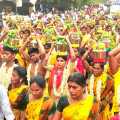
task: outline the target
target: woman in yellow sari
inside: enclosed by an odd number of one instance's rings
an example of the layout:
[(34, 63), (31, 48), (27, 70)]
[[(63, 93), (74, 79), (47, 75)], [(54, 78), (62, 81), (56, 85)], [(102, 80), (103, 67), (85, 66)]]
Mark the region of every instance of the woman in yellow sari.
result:
[[(23, 46), (23, 45), (29, 37), (31, 34), (30, 30), (28, 29), (23, 29), (25, 30), (21, 30), (19, 33), (19, 47)], [(19, 48), (19, 53), (16, 54), (16, 58), (18, 62), (19, 65), (25, 68), (29, 67), (28, 66), (28, 62), (25, 60), (23, 55), (21, 53)], [(25, 51), (28, 52), (28, 50), (26, 47)]]
[(31, 77), (30, 86), (29, 102), (26, 109), (26, 119), (29, 120), (52, 120), (53, 115), (56, 109), (54, 108), (56, 108), (54, 103), (52, 99), (49, 98), (44, 96), (45, 81), (42, 77), (38, 76), (36, 76), (32, 78)]
[(25, 69), (21, 67), (18, 66), (14, 68), (13, 71), (11, 81), (11, 86), (10, 84), (8, 94), (9, 98), (12, 108), (13, 112), (15, 116), (15, 120), (24, 120), (25, 118), (24, 111), (28, 102), (28, 99), (27, 94), (28, 88), (26, 84), (25, 86), (26, 80), (27, 82), (26, 77), (27, 73)]
[(69, 78), (67, 84), (68, 82), (68, 86), (69, 96), (62, 96), (59, 101), (57, 107), (57, 111), (55, 115), (54, 114), (54, 119), (52, 120), (61, 120), (63, 117), (63, 120), (93, 120), (98, 117), (96, 116), (98, 115), (97, 113), (99, 109), (99, 104), (95, 103), (95, 100), (93, 96), (88, 95), (86, 87), (86, 81), (84, 77), (79, 73), (73, 73)]
[(120, 47), (118, 46), (112, 50), (109, 54), (110, 58), (109, 61), (110, 67), (110, 71), (114, 79), (114, 92), (113, 103), (112, 112), (112, 116), (117, 115), (119, 115), (120, 111)]
[[(107, 72), (105, 72), (104, 67), (104, 63), (102, 61), (98, 61), (99, 59), (95, 61), (91, 71), (92, 71), (93, 74), (91, 76), (88, 82), (88, 93), (95, 96), (97, 101), (101, 104), (100, 107), (101, 110), (100, 111), (101, 119), (108, 120), (109, 120), (110, 116), (110, 110), (111, 110), (110, 108), (111, 100), (113, 96), (113, 79), (111, 79), (110, 74), (109, 76)], [(112, 95), (110, 96), (109, 97), (109, 92)]]

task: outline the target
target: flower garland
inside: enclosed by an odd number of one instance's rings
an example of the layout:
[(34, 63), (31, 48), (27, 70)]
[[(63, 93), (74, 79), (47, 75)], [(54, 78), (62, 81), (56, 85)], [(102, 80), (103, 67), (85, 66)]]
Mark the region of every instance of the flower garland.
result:
[(53, 80), (53, 89), (54, 95), (58, 97), (62, 95), (63, 95), (67, 82), (68, 77), (70, 72), (70, 63), (69, 61), (68, 65), (66, 65), (64, 69), (63, 74), (61, 85), (60, 84), (59, 90), (57, 90), (56, 83), (57, 79), (57, 75), (55, 73)]
[[(27, 71), (27, 73), (28, 85), (30, 83), (31, 73), (32, 64), (29, 64)], [(34, 75), (37, 75), (38, 73), (39, 63), (37, 63), (35, 67)]]
[(96, 96), (98, 101), (100, 101), (101, 93), (102, 84), (102, 80), (98, 80), (96, 90)]
[(93, 89), (94, 87), (94, 79), (95, 79), (93, 74), (90, 78), (90, 90), (89, 90), (91, 95), (94, 95)]
[[(99, 79), (96, 84), (96, 95), (98, 102), (100, 100), (101, 92), (102, 85), (102, 81), (103, 80)], [(90, 79), (90, 94), (93, 95), (94, 95), (94, 88), (95, 78), (93, 74)]]

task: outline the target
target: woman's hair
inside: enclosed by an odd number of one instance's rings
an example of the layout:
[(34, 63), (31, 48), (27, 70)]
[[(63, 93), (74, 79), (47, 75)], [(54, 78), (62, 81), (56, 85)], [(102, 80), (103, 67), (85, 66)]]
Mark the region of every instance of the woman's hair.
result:
[(29, 29), (25, 29), (23, 32), (28, 34), (29, 36), (31, 33)]
[(71, 74), (69, 77), (67, 82), (71, 82), (69, 81), (74, 82), (79, 85), (83, 87), (87, 86), (86, 85), (86, 82), (85, 77), (78, 72), (74, 72), (76, 73)]
[(67, 61), (67, 55), (57, 55), (56, 59), (57, 57), (57, 59), (61, 57), (62, 58), (66, 61)]
[(46, 84), (45, 80), (43, 79), (44, 78), (38, 75), (33, 77), (32, 77), (30, 81), (30, 85), (34, 83), (37, 83), (38, 86), (44, 89)]
[(18, 49), (16, 49), (6, 46), (4, 46), (3, 49), (5, 51), (9, 51), (9, 52), (14, 54), (18, 52)]
[(51, 43), (46, 43), (44, 46), (45, 49), (50, 49), (51, 47)]
[(33, 53), (39, 53), (39, 52), (38, 48), (30, 48), (28, 51), (28, 53), (29, 55)]
[(14, 67), (13, 71), (17, 72), (17, 73), (20, 77), (21, 78), (24, 80), (21, 82), (27, 85), (28, 84), (27, 77), (27, 72), (25, 68), (18, 66), (16, 67)]
[(85, 54), (86, 50), (86, 48), (80, 48), (78, 49), (79, 55), (79, 56), (83, 56)]
[(103, 62), (94, 62), (94, 66), (95, 64), (99, 64), (102, 70), (103, 69), (104, 71), (104, 67), (105, 63)]

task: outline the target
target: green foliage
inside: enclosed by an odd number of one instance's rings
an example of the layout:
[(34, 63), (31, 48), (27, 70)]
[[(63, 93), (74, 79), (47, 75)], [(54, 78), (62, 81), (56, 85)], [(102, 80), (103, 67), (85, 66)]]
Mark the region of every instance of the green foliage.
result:
[(41, 0), (48, 4), (51, 3), (54, 5), (52, 6), (56, 5), (58, 7), (62, 7), (63, 8), (64, 6), (65, 9), (73, 7), (74, 8), (80, 8), (84, 6), (84, 5), (95, 4), (106, 2), (106, 0)]
[(85, 5), (93, 4), (104, 3), (106, 1), (104, 0), (74, 0), (75, 5), (78, 9), (79, 8)]

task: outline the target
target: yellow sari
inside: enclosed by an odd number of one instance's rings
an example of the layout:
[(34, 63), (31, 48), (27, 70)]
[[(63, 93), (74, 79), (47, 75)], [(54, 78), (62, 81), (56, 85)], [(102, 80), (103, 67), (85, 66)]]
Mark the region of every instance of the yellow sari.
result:
[(27, 90), (28, 87), (25, 85), (23, 85), (18, 88), (12, 89), (8, 92), (10, 103), (13, 103), (13, 105), (16, 101), (19, 95), (21, 95), (22, 92)]
[[(21, 102), (23, 102), (23, 99), (20, 98), (22, 95), (23, 94), (28, 91), (27, 90), (28, 87), (24, 85), (20, 86), (19, 88), (11, 89), (8, 93), (10, 104), (11, 102), (13, 112), (15, 116), (15, 120), (20, 120), (24, 118), (24, 109), (23, 111), (24, 107), (23, 105), (18, 107), (18, 101), (20, 103), (19, 99), (21, 99)], [(26, 100), (25, 103), (26, 105)]]
[(27, 120), (40, 120), (40, 113), (42, 106), (43, 102), (43, 98), (40, 98), (40, 99), (29, 102), (28, 106), (27, 104), (26, 112), (26, 116)]
[(44, 120), (45, 119), (46, 120), (48, 116), (54, 114), (55, 110), (56, 110), (55, 107), (53, 100), (48, 98), (42, 97), (43, 98), (38, 98), (40, 99), (30, 101), (28, 105), (27, 104), (26, 113), (25, 115), (27, 120)]
[(24, 59), (20, 53), (18, 53), (16, 54), (16, 58), (18, 61), (19, 65), (25, 68), (27, 68), (28, 64), (28, 62)]
[[(105, 87), (106, 87), (107, 76), (108, 76), (106, 72), (103, 72), (100, 76), (96, 77), (93, 75), (90, 77), (89, 83), (88, 83), (88, 90), (89, 90), (89, 92), (91, 95), (97, 96), (97, 94), (101, 94), (101, 92), (104, 90)], [(102, 84), (100, 85), (100, 83)], [(100, 95), (99, 95), (100, 98)], [(101, 87), (100, 86), (101, 86)], [(99, 87), (100, 87), (100, 88)], [(99, 93), (100, 92), (100, 93)]]
[(63, 119), (66, 120), (88, 120), (89, 115), (91, 111), (93, 105), (94, 97), (89, 95), (88, 95), (86, 99), (84, 100), (82, 100), (76, 103), (70, 105), (63, 110)]
[[(91, 95), (92, 94), (97, 97), (98, 102), (100, 99), (101, 101), (101, 95), (104, 90), (106, 86), (107, 78), (108, 76), (106, 72), (103, 72), (100, 76), (96, 77), (94, 77), (94, 82), (93, 82), (90, 81), (89, 87), (89, 91)], [(104, 110), (100, 113), (101, 117), (101, 120), (103, 119), (104, 120), (109, 120), (110, 115), (109, 106), (110, 105), (107, 105)], [(100, 82), (101, 80), (101, 85), (100, 84), (99, 80)], [(92, 83), (94, 84), (92, 85), (90, 85)], [(100, 85), (102, 87), (99, 88)], [(93, 79), (89, 79), (91, 80), (92, 80)]]
[(113, 116), (115, 112), (119, 112), (120, 110), (119, 105), (118, 107), (118, 102), (120, 102), (120, 97), (119, 99), (120, 95), (118, 92), (119, 90), (120, 92), (120, 68), (117, 73), (113, 76), (114, 78), (114, 91), (113, 104), (112, 110)]
[[(17, 60), (19, 65), (25, 68), (27, 68), (29, 64), (29, 62), (25, 60), (22, 54), (21, 53), (17, 53), (15, 57)], [(25, 52), (28, 53), (28, 49), (26, 48)], [(22, 47), (22, 44), (21, 45)]]

